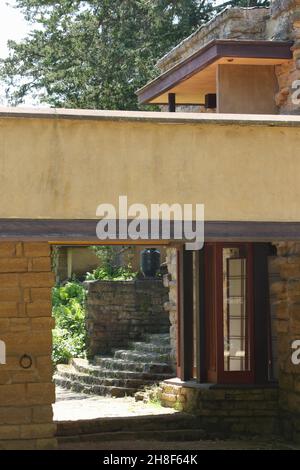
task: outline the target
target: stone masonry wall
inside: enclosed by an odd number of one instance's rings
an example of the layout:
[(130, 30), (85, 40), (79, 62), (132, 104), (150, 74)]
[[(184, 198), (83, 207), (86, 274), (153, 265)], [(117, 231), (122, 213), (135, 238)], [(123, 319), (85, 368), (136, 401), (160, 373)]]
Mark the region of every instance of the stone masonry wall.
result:
[(207, 436), (223, 438), (234, 437), (239, 437), (248, 435), (253, 436), (258, 435), (268, 437), (279, 434), (278, 405), (278, 390), (275, 388), (241, 388), (237, 387), (231, 388), (227, 387), (221, 388), (208, 387), (204, 385), (190, 387), (186, 385), (174, 384), (171, 380), (161, 384), (160, 400), (163, 406), (176, 408), (175, 409), (196, 415), (199, 421), (199, 427), (203, 426)]
[(273, 293), (277, 300), (276, 305), (278, 348), (279, 388), (280, 393), (279, 398), (279, 403), (281, 415), (280, 419), (283, 434), (288, 438), (300, 443), (300, 365), (294, 365), (291, 360), (292, 352), (292, 341), (300, 339), (300, 242), (284, 242), (282, 243), (277, 243), (277, 259), (272, 262), (276, 262), (280, 273), (280, 280), (272, 284), (271, 288)]
[[(54, 436), (57, 427), (53, 424), (52, 404), (55, 400), (55, 391), (52, 379), (53, 374), (51, 357), (53, 320), (51, 316), (51, 289), (54, 283), (54, 276), (51, 271), (50, 246), (46, 243), (12, 243), (0, 242), (0, 340), (5, 342), (7, 355), (6, 364), (0, 366), (0, 449), (52, 449), (56, 447), (56, 440)], [(26, 369), (21, 366), (20, 361), (24, 354), (32, 358), (32, 365)], [(29, 358), (24, 357), (23, 366), (29, 366)]]
[(89, 354), (91, 357), (97, 354), (105, 354), (110, 353), (112, 349), (126, 347), (128, 342), (142, 339), (145, 334), (164, 333), (168, 333), (170, 327), (168, 316), (164, 309), (164, 304), (167, 300), (168, 296), (167, 290), (163, 285), (161, 280), (148, 280), (123, 281), (91, 281), (86, 283), (88, 288), (87, 303), (87, 326), (89, 341)]
[(295, 42), (292, 48), (294, 58), (290, 61), (275, 67), (279, 90), (276, 96), (276, 103), (279, 108), (279, 114), (300, 114), (300, 103), (293, 101), (293, 94), (295, 90), (293, 83), (300, 79), (300, 0), (273, 0), (271, 8), (271, 17), (268, 34), (268, 38), (276, 40), (291, 40)]

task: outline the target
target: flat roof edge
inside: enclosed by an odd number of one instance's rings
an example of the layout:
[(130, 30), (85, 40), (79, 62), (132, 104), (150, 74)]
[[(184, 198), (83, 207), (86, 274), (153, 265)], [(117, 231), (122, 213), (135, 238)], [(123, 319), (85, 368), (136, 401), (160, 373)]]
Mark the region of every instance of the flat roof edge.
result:
[(265, 59), (277, 59), (288, 60), (292, 59), (292, 53), (291, 48), (294, 41), (252, 40), (220, 39), (213, 39), (197, 51), (181, 61), (152, 80), (136, 91), (138, 98), (139, 104), (145, 104), (171, 89), (175, 86), (191, 77), (196, 73), (204, 69), (209, 65), (222, 57), (233, 57)]
[(300, 106), (299, 109), (299, 115), (278, 115), (232, 114), (200, 113), (178, 113), (160, 112), (138, 111), (120, 111), (98, 110), (43, 108), (16, 108), (0, 107), (0, 119), (6, 118), (31, 119), (48, 119), (71, 120), (121, 121), (136, 122), (150, 122), (176, 124), (200, 124), (241, 125), (293, 126), (300, 126)]

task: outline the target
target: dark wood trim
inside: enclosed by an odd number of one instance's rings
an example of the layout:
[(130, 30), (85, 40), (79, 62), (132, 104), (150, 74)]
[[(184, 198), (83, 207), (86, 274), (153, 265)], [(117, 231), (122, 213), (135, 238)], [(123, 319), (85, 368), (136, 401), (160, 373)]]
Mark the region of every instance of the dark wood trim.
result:
[(255, 355), (255, 383), (262, 384), (268, 382), (269, 370), (268, 364), (269, 360), (269, 345), (268, 341), (270, 330), (270, 314), (269, 291), (268, 262), (268, 258), (270, 251), (270, 247), (268, 243), (257, 243), (253, 245), (254, 254), (253, 258), (254, 296), (254, 339), (255, 345), (254, 349)]
[(182, 281), (183, 277), (182, 264), (182, 253), (183, 247), (181, 247), (176, 250), (176, 256), (177, 268), (176, 272), (177, 276), (177, 281), (176, 285), (177, 289), (177, 314), (176, 337), (176, 371), (177, 377), (181, 377), (181, 319), (181, 312), (183, 307), (182, 304), (182, 298), (181, 294), (182, 290)]
[(199, 318), (198, 322), (199, 328), (199, 336), (197, 336), (199, 343), (199, 348), (198, 350), (199, 356), (197, 357), (198, 365), (199, 382), (206, 382), (206, 357), (205, 353), (206, 349), (206, 334), (205, 330), (206, 326), (205, 321), (205, 253), (204, 248), (199, 251), (198, 259), (199, 277), (199, 313), (198, 311)]
[(180, 282), (181, 290), (180, 328), (180, 374), (180, 379), (184, 381), (189, 380), (193, 378), (193, 252), (182, 249), (181, 254), (181, 267), (182, 265)]
[(216, 267), (216, 243), (211, 243), (209, 242), (204, 244), (204, 287), (205, 291), (204, 302), (204, 310), (205, 318), (204, 322), (205, 328), (204, 332), (205, 336), (205, 367), (204, 382), (217, 383), (217, 313), (216, 309), (217, 303), (216, 276), (217, 278)]
[[(31, 240), (67, 243), (68, 242), (104, 243), (96, 237), (96, 228), (97, 220), (89, 219), (88, 220), (60, 219), (0, 219), (0, 241), (13, 240)], [(205, 223), (205, 241), (251, 241), (266, 242), (286, 240), (295, 241), (300, 241), (300, 222), (265, 222), (209, 221)], [(165, 241), (163, 239), (153, 241), (156, 243), (169, 243), (170, 239)], [(148, 245), (151, 240), (141, 241), (141, 244)], [(124, 244), (124, 239), (118, 242)], [(171, 235), (173, 231), (171, 222)], [(111, 240), (106, 242), (112, 244)], [(130, 239), (126, 242), (130, 243)]]
[(186, 80), (219, 59), (223, 57), (256, 58), (263, 59), (292, 59), (291, 47), (293, 43), (290, 41), (286, 42), (280, 41), (228, 40), (213, 40), (201, 49), (170, 69), (142, 88), (137, 91), (138, 101), (140, 104), (144, 104), (165, 93), (180, 83)]
[(176, 94), (174, 93), (169, 93), (168, 96), (168, 111), (171, 112), (176, 112)]

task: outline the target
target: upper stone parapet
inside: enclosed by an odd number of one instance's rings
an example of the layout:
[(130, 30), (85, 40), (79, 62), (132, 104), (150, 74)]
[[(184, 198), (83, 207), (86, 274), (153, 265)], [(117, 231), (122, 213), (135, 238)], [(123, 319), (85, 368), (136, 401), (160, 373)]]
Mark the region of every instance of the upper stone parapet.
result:
[(185, 39), (164, 56), (157, 62), (157, 66), (162, 73), (167, 70), (179, 62), (191, 55), (213, 39), (266, 39), (266, 26), (267, 22), (270, 17), (270, 9), (266, 8), (226, 8), (207, 23), (198, 28), (195, 32)]

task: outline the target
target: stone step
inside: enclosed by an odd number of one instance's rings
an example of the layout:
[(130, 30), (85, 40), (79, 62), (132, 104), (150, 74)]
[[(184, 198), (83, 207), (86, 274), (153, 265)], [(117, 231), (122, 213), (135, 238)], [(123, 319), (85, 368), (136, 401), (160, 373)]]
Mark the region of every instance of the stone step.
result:
[(207, 438), (204, 431), (200, 429), (180, 429), (176, 430), (170, 430), (144, 431), (104, 432), (92, 434), (68, 436), (58, 436), (58, 443), (67, 445), (68, 443), (83, 442), (93, 442), (132, 441), (141, 440), (148, 441), (148, 440), (161, 442), (162, 441), (166, 442), (171, 441), (198, 441)]
[(144, 353), (148, 353), (148, 352), (152, 353), (163, 354), (170, 354), (171, 350), (170, 344), (166, 346), (162, 345), (143, 342), (133, 342), (129, 344), (131, 350)]
[(72, 380), (57, 374), (54, 376), (55, 384), (62, 387), (79, 393), (92, 394), (103, 396), (122, 397), (128, 396), (132, 396), (136, 393), (137, 389), (135, 388), (120, 387), (116, 386), (94, 385), (89, 385), (81, 382), (77, 380)]
[(58, 367), (56, 376), (64, 380), (64, 378), (76, 382), (90, 386), (97, 385), (102, 385), (110, 387), (116, 387), (133, 388), (137, 390), (143, 388), (148, 385), (149, 386), (155, 382), (152, 378), (147, 380), (140, 378), (121, 378), (120, 376), (112, 377), (99, 377), (84, 373), (76, 371), (72, 366), (62, 367)]
[(148, 343), (164, 346), (169, 346), (170, 344), (170, 336), (167, 332), (167, 334), (149, 334), (145, 335), (145, 337), (144, 341)]
[[(109, 378), (132, 379), (152, 380), (156, 382), (160, 382), (168, 378), (172, 378), (174, 375), (173, 373), (167, 374), (160, 374), (141, 372), (136, 372), (129, 370), (120, 370), (104, 369), (98, 366), (92, 364), (86, 360), (82, 359), (72, 359), (71, 364), (77, 372), (88, 374), (95, 377), (103, 378), (107, 377)], [(61, 365), (57, 368), (60, 369)]]
[(96, 356), (94, 360), (95, 364), (104, 368), (104, 369), (108, 369), (128, 371), (147, 373), (162, 374), (172, 374), (172, 368), (170, 364), (166, 363), (132, 362), (127, 360), (111, 358)]
[(149, 353), (143, 353), (135, 351), (127, 350), (119, 350), (114, 352), (114, 359), (120, 359), (125, 360), (130, 362), (145, 363), (168, 363), (170, 358), (169, 354), (160, 354), (148, 352)]
[(195, 431), (200, 429), (201, 422), (196, 416), (184, 413), (175, 413), (172, 414), (145, 416), (115, 417), (108, 418), (108, 417), (75, 421), (61, 421), (57, 423), (58, 427), (57, 431), (57, 435), (61, 437), (87, 435), (107, 433), (130, 432), (152, 432), (157, 431), (159, 432), (185, 429)]

